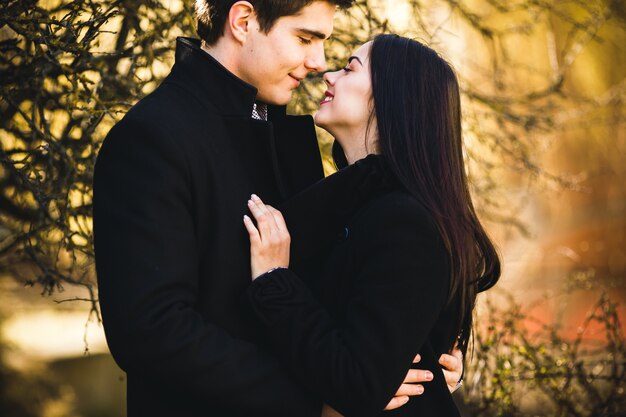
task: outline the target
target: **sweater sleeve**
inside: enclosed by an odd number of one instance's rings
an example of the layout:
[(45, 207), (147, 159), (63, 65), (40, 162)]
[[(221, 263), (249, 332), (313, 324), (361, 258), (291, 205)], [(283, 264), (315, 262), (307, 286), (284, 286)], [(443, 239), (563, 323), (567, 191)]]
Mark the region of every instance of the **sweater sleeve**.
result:
[(433, 225), (423, 216), (424, 210), (413, 210), (420, 205), (408, 203), (408, 197), (397, 204), (370, 207), (352, 226), (350, 236), (355, 247), (354, 276), (347, 278), (353, 283), (346, 300), (346, 315), (340, 319), (332, 316), (324, 309), (294, 272), (288, 269), (278, 269), (259, 278), (249, 288), (249, 296), (255, 313), (273, 342), (276, 354), (297, 375), (302, 375), (311, 390), (322, 394), (322, 399), (346, 416), (374, 416), (381, 412), (402, 382), (414, 356), (424, 344), (445, 303), (449, 283), (447, 255)]
[(199, 256), (196, 243), (189, 174), (184, 151), (163, 131), (139, 121), (127, 118), (111, 130), (97, 159), (94, 181), (94, 231), (99, 294), (104, 326), (111, 353), (121, 368), (128, 373), (184, 393), (189, 406), (202, 410), (212, 404), (231, 410), (233, 415), (318, 416), (322, 405), (304, 394), (276, 359), (252, 343), (233, 337), (221, 327), (204, 319), (196, 309), (199, 285)]

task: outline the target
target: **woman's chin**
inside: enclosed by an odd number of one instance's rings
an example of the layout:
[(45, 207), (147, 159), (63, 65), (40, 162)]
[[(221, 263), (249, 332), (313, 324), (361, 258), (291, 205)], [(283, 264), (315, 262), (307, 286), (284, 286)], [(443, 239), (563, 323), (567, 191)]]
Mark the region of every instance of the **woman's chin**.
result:
[(322, 111), (318, 111), (314, 116), (314, 123), (319, 127), (323, 129), (328, 130), (328, 124), (326, 118), (324, 114), (320, 114), (321, 112)]
[(331, 136), (335, 137), (336, 135), (337, 125), (336, 120), (332, 120), (329, 116), (329, 112), (324, 109), (320, 109), (314, 116), (314, 121), (315, 125), (319, 127), (328, 132)]

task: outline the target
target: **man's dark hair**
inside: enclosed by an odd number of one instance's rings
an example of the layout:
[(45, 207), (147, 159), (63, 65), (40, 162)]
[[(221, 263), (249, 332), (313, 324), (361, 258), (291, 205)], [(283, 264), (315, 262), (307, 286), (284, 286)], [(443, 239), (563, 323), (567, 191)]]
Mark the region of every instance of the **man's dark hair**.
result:
[[(210, 45), (214, 44), (224, 34), (224, 27), (231, 7), (238, 0), (196, 0), (195, 4), (197, 27), (197, 31), (200, 38)], [(292, 16), (300, 12), (300, 10), (316, 1), (324, 1), (342, 8), (349, 8), (355, 0), (248, 0), (254, 7), (261, 30), (265, 33), (268, 33), (279, 18), (286, 16)]]

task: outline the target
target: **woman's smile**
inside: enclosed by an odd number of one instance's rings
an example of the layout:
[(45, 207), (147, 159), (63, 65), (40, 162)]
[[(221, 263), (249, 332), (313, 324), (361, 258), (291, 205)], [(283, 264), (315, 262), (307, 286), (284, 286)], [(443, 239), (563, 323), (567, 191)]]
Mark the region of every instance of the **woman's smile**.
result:
[(322, 101), (320, 102), (320, 106), (326, 104), (330, 102), (334, 99), (334, 95), (328, 91), (326, 91), (325, 94), (326, 98)]

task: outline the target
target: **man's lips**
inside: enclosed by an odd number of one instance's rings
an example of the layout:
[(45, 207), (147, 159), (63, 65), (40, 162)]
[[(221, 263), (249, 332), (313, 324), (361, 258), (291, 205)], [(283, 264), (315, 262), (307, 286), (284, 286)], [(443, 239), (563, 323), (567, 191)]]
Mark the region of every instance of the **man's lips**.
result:
[(320, 102), (320, 106), (324, 104), (326, 104), (332, 101), (334, 97), (334, 94), (333, 94), (328, 91), (326, 91), (325, 94), (326, 98), (322, 101)]
[(299, 86), (299, 85), (302, 80), (302, 78), (299, 78), (294, 76), (290, 74), (289, 75), (296, 83), (296, 87)]

